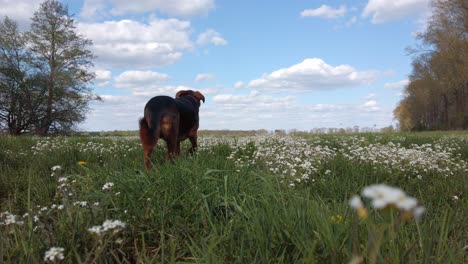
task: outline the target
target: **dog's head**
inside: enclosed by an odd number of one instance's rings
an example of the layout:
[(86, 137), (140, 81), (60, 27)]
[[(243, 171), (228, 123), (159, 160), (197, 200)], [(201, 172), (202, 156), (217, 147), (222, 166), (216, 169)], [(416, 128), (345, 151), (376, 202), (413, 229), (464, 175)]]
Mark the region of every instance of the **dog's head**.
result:
[(201, 101), (205, 102), (205, 98), (203, 94), (198, 91), (188, 90), (181, 90), (176, 93), (176, 98), (187, 96), (189, 96), (193, 97), (196, 101), (198, 105), (198, 108), (200, 105), (200, 101)]

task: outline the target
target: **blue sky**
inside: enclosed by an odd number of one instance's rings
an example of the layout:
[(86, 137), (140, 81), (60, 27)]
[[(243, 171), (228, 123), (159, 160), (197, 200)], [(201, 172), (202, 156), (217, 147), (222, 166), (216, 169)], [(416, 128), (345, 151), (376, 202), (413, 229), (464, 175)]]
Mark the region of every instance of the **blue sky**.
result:
[[(308, 130), (321, 127), (384, 127), (394, 123), (392, 112), (411, 73), (411, 58), (404, 49), (416, 45), (415, 34), (423, 30), (430, 11), (428, 0), (309, 1), (303, 0), (284, 1), (158, 0), (154, 1), (134, 0), (63, 0), (77, 21), (77, 30), (95, 43), (91, 49), (97, 57), (93, 71), (98, 75), (94, 83), (94, 92), (104, 98), (103, 102), (92, 103), (86, 121), (78, 127), (82, 130), (135, 130), (145, 104), (151, 97), (163, 94), (173, 96), (180, 89), (198, 90), (205, 94), (206, 102), (200, 109), (200, 129), (291, 129)], [(31, 15), (41, 1), (33, 0), (0, 0), (0, 15), (7, 15), (17, 20), (22, 28), (27, 28)]]

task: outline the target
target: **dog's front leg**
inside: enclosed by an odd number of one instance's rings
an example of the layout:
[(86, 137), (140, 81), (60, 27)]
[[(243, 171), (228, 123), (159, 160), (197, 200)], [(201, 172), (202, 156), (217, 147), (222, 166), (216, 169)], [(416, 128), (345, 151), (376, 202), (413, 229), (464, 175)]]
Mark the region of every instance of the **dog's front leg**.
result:
[(194, 154), (197, 149), (197, 134), (191, 136), (189, 136), (189, 140), (190, 140), (192, 146), (191, 147), (189, 150), (189, 152), (192, 156)]

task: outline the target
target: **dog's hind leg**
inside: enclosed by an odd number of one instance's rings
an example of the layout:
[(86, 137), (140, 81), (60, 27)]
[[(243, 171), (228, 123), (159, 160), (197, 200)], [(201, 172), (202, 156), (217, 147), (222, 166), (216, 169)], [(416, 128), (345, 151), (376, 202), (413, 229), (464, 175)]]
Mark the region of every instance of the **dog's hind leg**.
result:
[(167, 151), (166, 160), (172, 160), (175, 155), (177, 155), (178, 145), (178, 141), (179, 119), (179, 115), (175, 115), (169, 114), (164, 116), (163, 115), (161, 122), (161, 133), (167, 144)]
[(147, 170), (151, 168), (152, 164), (151, 160), (151, 156), (153, 149), (156, 145), (158, 140), (157, 134), (155, 130), (150, 128), (149, 127), (146, 120), (142, 118), (139, 123), (140, 123), (140, 137), (141, 141), (144, 151), (144, 163)]

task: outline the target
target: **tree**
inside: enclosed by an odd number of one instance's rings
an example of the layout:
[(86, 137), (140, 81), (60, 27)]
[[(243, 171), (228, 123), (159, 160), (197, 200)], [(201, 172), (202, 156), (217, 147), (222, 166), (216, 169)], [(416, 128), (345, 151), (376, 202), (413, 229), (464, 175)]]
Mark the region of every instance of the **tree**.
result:
[(7, 129), (10, 134), (18, 135), (25, 132), (32, 130), (36, 121), (35, 113), (40, 103), (39, 95), (42, 93), (40, 75), (30, 71), (30, 54), (26, 52), (26, 39), (24, 34), (19, 32), (17, 24), (6, 16), (0, 23), (0, 119), (0, 123), (2, 127)]
[(413, 69), (410, 79), (410, 83), (405, 90), (405, 96), (394, 112), (395, 118), (399, 120), (401, 129), (409, 130), (458, 129), (468, 129), (468, 109), (466, 105), (468, 100), (468, 2), (464, 0), (435, 0), (433, 4), (433, 14), (429, 21), (426, 31), (418, 37), (423, 46), (411, 51), (418, 55), (413, 60)]
[(61, 131), (71, 129), (75, 124), (84, 120), (90, 100), (97, 99), (88, 85), (95, 75), (88, 70), (92, 67), (93, 54), (87, 48), (93, 43), (75, 32), (75, 21), (69, 16), (68, 11), (60, 2), (53, 0), (47, 0), (41, 4), (39, 9), (32, 18), (31, 30), (27, 35), (30, 43), (29, 50), (34, 56), (33, 67), (45, 77), (45, 84), (46, 92), (43, 97), (45, 102), (37, 113), (37, 125), (36, 134), (44, 135), (51, 131)]

